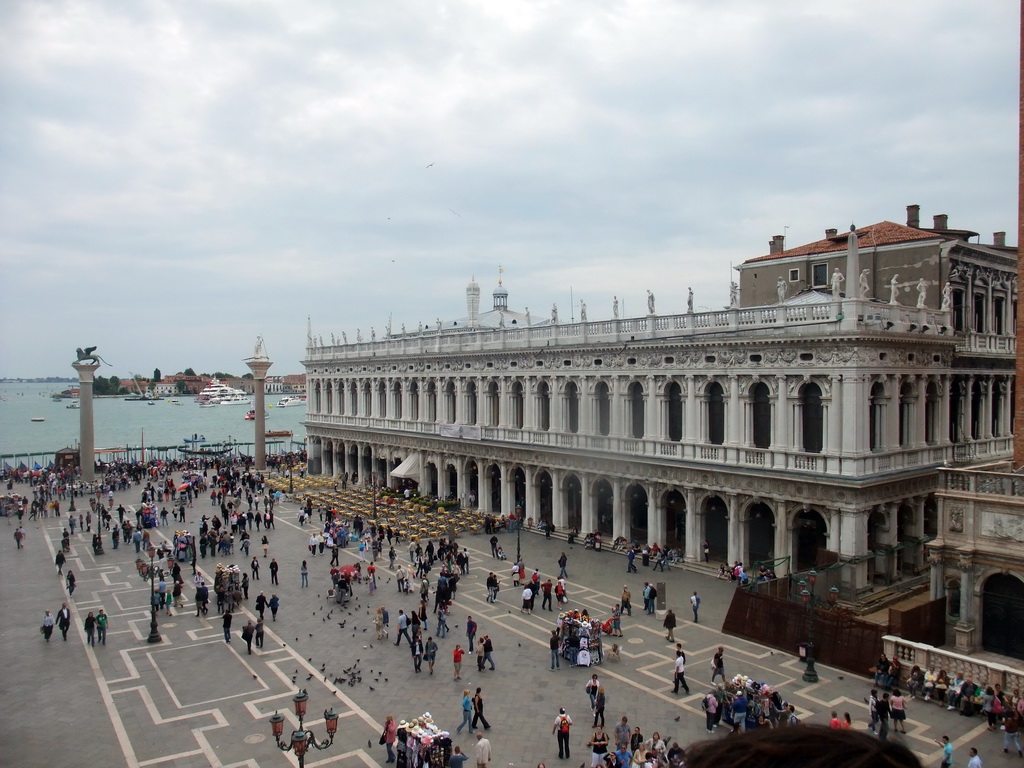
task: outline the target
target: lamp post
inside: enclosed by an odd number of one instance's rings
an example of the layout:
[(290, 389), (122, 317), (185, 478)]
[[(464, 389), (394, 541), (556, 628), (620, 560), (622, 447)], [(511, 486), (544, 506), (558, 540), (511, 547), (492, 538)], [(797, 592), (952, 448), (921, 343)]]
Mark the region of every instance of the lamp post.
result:
[(324, 711), (325, 725), (328, 737), (319, 743), (312, 731), (306, 728), (303, 723), (306, 711), (308, 696), (305, 690), (300, 690), (293, 698), (293, 702), (295, 713), (298, 719), (298, 728), (292, 732), (290, 743), (282, 740), (285, 717), (277, 712), (269, 720), (277, 746), (283, 751), (293, 751), (298, 759), (299, 768), (304, 768), (305, 755), (310, 747), (320, 750), (325, 750), (331, 746), (337, 730), (339, 716), (332, 708)]
[[(801, 587), (800, 596), (808, 614), (808, 636), (806, 668), (801, 678), (806, 682), (816, 684), (819, 680), (815, 666), (814, 652), (815, 598), (812, 591), (816, 582), (817, 572), (812, 569), (808, 574), (808, 578), (806, 582), (802, 580), (797, 584)], [(828, 596), (828, 605), (829, 609), (834, 607), (838, 598), (838, 588), (834, 586), (829, 589)], [(806, 588), (809, 584), (810, 590)]]
[(150, 632), (146, 642), (152, 644), (163, 642), (158, 630), (157, 617), (157, 612), (158, 608), (154, 600), (154, 586), (156, 570), (155, 565), (156, 548), (151, 543), (147, 552), (150, 559), (150, 563), (147, 571), (143, 573), (140, 567), (140, 574), (144, 581), (148, 576), (150, 588), (151, 617)]

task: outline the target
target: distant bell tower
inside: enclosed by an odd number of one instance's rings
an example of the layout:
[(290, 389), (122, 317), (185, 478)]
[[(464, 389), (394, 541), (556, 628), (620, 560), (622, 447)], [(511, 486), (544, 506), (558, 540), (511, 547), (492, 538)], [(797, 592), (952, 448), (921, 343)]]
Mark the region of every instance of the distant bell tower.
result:
[(471, 280), (466, 289), (467, 305), (467, 313), (469, 320), (469, 325), (472, 329), (478, 326), (480, 301), (480, 287), (475, 281), (475, 275)]

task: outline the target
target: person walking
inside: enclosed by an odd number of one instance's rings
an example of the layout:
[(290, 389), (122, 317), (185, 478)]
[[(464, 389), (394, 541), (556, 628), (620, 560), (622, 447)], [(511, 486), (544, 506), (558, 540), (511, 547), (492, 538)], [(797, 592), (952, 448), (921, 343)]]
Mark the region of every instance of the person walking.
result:
[(19, 526), (14, 532), (14, 538), (16, 542), (17, 549), (22, 549), (24, 542), (26, 538), (26, 533), (23, 527), (19, 525)]
[(560, 643), (559, 633), (558, 629), (553, 629), (549, 641), (549, 646), (551, 654), (551, 665), (550, 669), (553, 670), (560, 668), (559, 649)]
[(568, 579), (567, 569), (566, 571), (568, 561), (566, 553), (563, 551), (558, 559), (559, 573), (557, 578), (562, 579)]
[(410, 646), (414, 667), (414, 671), (417, 673), (421, 672), (422, 659), (424, 652), (423, 643), (421, 639), (421, 635), (417, 632)]
[(232, 614), (230, 610), (226, 610), (223, 615), (222, 620), (222, 624), (225, 640), (226, 643), (230, 643), (230, 635), (232, 619)]
[(255, 626), (250, 619), (241, 631), (241, 636), (245, 644), (246, 642), (248, 655), (252, 655), (252, 644), (255, 634)]
[(694, 623), (699, 623), (698, 615), (701, 599), (696, 590), (694, 591), (690, 598), (691, 607), (693, 615), (693, 619)]
[(466, 629), (466, 633), (468, 640), (467, 648), (471, 650), (474, 648), (475, 637), (478, 627), (477, 623), (472, 618), (472, 616), (467, 616)]
[(717, 652), (714, 654), (712, 662), (712, 672), (711, 681), (713, 684), (717, 676), (721, 676), (724, 684), (726, 680), (724, 669), (724, 648), (719, 645)]
[(387, 753), (386, 763), (394, 763), (396, 759), (394, 746), (397, 739), (397, 723), (392, 715), (388, 715), (386, 718), (382, 735)]
[(265, 629), (263, 619), (261, 616), (257, 621), (255, 627), (255, 643), (257, 648), (262, 648), (264, 644)]
[(64, 554), (63, 550), (58, 550), (55, 557), (55, 563), (58, 570), (58, 575), (63, 575), (63, 568), (66, 562), (66, 558)]
[(42, 631), (46, 642), (49, 642), (52, 635), (55, 624), (55, 620), (49, 610), (45, 610), (44, 617), (42, 623)]
[(482, 689), (478, 686), (472, 699), (473, 713), (473, 718), (471, 723), (471, 727), (476, 727), (478, 722), (482, 724), (485, 730), (489, 730), (491, 727), (484, 715), (484, 701), (481, 694)]
[(453, 650), (453, 680), (457, 681), (461, 679), (461, 669), (464, 652), (460, 645), (458, 643)]
[(637, 569), (634, 562), (636, 556), (636, 552), (635, 548), (631, 546), (627, 552), (627, 566), (626, 573), (636, 573)]
[(631, 607), (631, 594), (628, 586), (624, 585), (621, 597), (621, 601), (622, 611), (628, 616), (632, 616)]
[(594, 722), (592, 727), (597, 728), (599, 719), (601, 729), (605, 728), (605, 717), (606, 695), (604, 685), (598, 687), (594, 702)]
[(259, 580), (260, 578), (259, 571), (260, 573), (260, 564), (258, 558), (254, 555), (252, 559), (250, 564), (250, 568), (252, 575), (252, 580)]
[(940, 768), (951, 768), (953, 757), (953, 745), (949, 739), (948, 735), (944, 735), (941, 740), (936, 740), (936, 743), (942, 746), (942, 758), (940, 764)]
[(664, 618), (663, 625), (667, 629), (666, 641), (675, 642), (674, 633), (674, 629), (676, 626), (676, 617), (672, 609), (668, 609)]
[(108, 616), (101, 607), (96, 617), (96, 624), (97, 642), (102, 645), (106, 645), (106, 639), (108, 620)]
[(685, 678), (685, 653), (681, 650), (677, 652), (674, 664), (674, 686), (673, 693), (678, 695), (680, 684), (683, 688), (688, 696), (691, 693)]
[(494, 651), (493, 643), (488, 634), (484, 634), (483, 639), (484, 661), (488, 664), (491, 671), (496, 671), (496, 666), (493, 659), (493, 649)]
[(475, 759), (477, 768), (487, 768), (492, 756), (490, 743), (488, 739), (484, 737), (482, 733), (477, 732), (476, 737), (476, 746), (474, 752)]
[(308, 587), (308, 568), (307, 561), (303, 559), (300, 569), (301, 583), (301, 587), (304, 588)]
[(603, 764), (605, 754), (607, 754), (608, 748), (609, 738), (602, 728), (596, 728), (594, 733), (588, 743), (592, 748), (592, 754), (591, 767), (593, 768)]
[(58, 628), (61, 632), (63, 640), (66, 642), (67, 638), (67, 634), (71, 624), (71, 618), (70, 611), (66, 603), (62, 603), (62, 607), (58, 612), (56, 622)]
[(712, 733), (716, 723), (716, 718), (719, 705), (718, 699), (715, 691), (712, 690), (707, 693), (702, 701), (702, 708), (704, 709), (706, 717), (706, 733)]
[(95, 626), (96, 620), (93, 612), (91, 610), (84, 621), (84, 627), (88, 645), (95, 646)]
[(272, 615), (272, 620), (276, 622), (276, 618), (280, 604), (280, 600), (277, 595), (272, 593), (272, 595), (268, 603), (268, 607), (270, 608)]
[(395, 645), (396, 646), (400, 645), (402, 638), (404, 637), (411, 647), (413, 641), (408, 632), (409, 622), (408, 616), (404, 612), (404, 610), (399, 610), (396, 622), (397, 629)]
[(461, 705), (462, 709), (462, 721), (456, 729), (457, 733), (461, 733), (463, 728), (468, 726), (469, 733), (474, 733), (471, 721), (472, 715), (472, 701), (469, 689), (464, 689)]
[(69, 594), (69, 597), (73, 597), (73, 594), (76, 587), (76, 578), (71, 570), (69, 569), (65, 577), (67, 589)]
[(556, 716), (552, 731), (556, 735), (559, 752), (559, 759), (570, 759), (570, 748), (569, 737), (572, 724), (572, 720), (563, 707), (559, 709), (559, 714)]
[(983, 768), (983, 764), (977, 750), (974, 746), (969, 749), (970, 758), (967, 764), (967, 768)]
[(885, 691), (876, 706), (878, 718), (878, 735), (880, 740), (887, 741), (889, 730), (889, 723), (891, 716), (891, 709), (890, 694)]
[(906, 734), (905, 724), (906, 716), (906, 706), (905, 699), (898, 688), (893, 690), (893, 694), (890, 700), (891, 714), (893, 725), (893, 732), (901, 732)]
[(267, 599), (264, 593), (260, 592), (255, 601), (255, 609), (258, 614), (261, 621), (263, 620), (265, 611), (267, 607)]
[(1019, 736), (1019, 722), (1015, 711), (1009, 709), (1003, 720), (1004, 732), (1004, 753), (1008, 753), (1011, 745), (1015, 748), (1018, 753), (1019, 757), (1024, 757), (1024, 751), (1022, 751)]
[(424, 647), (423, 659), (427, 662), (429, 675), (432, 675), (434, 670), (434, 666), (436, 659), (436, 655), (439, 647), (432, 637), (428, 637)]

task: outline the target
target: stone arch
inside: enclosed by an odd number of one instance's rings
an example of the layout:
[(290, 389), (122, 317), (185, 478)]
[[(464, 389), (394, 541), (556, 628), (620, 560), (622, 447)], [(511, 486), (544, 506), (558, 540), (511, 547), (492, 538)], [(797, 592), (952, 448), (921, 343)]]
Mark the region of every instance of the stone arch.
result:
[(685, 494), (677, 489), (673, 488), (665, 492), (662, 498), (662, 503), (665, 510), (665, 530), (660, 534), (667, 547), (676, 548), (685, 552), (686, 536), (686, 517), (687, 511)]
[(647, 491), (641, 483), (635, 482), (628, 485), (624, 490), (627, 537), (630, 541), (636, 541), (642, 546), (656, 541), (660, 532), (649, 530), (649, 501)]
[(724, 499), (716, 494), (711, 494), (704, 498), (701, 504), (703, 515), (704, 540), (708, 545), (710, 557), (725, 563), (728, 557), (728, 535), (729, 531), (728, 506)]
[(488, 484), (490, 488), (489, 499), (481, 500), (482, 504), (487, 512), (494, 514), (500, 514), (502, 507), (501, 503), (502, 499), (502, 481), (501, 470), (499, 465), (493, 463), (486, 466), (484, 471), (488, 479)]
[(663, 392), (666, 405), (666, 416), (667, 422), (665, 432), (668, 440), (677, 442), (683, 439), (683, 430), (685, 406), (682, 387), (678, 381), (670, 380), (665, 385)]
[(537, 402), (536, 425), (537, 429), (541, 431), (549, 431), (551, 427), (550, 419), (551, 417), (551, 387), (549, 383), (546, 379), (541, 379), (537, 384), (537, 389), (536, 396)]
[(574, 380), (569, 380), (565, 382), (562, 393), (565, 401), (565, 427), (567, 431), (573, 434), (577, 434), (580, 429), (580, 388), (578, 383)]
[(765, 381), (757, 381), (752, 384), (748, 392), (750, 404), (750, 419), (751, 441), (755, 448), (766, 449), (771, 448), (772, 434), (772, 394), (771, 389)]
[(534, 519), (535, 524), (539, 524), (542, 522), (549, 524), (553, 522), (553, 506), (554, 496), (553, 481), (550, 473), (546, 470), (541, 470), (534, 476), (534, 481), (537, 487), (537, 495), (539, 506), (539, 510), (532, 510), (531, 515)]
[(799, 397), (801, 424), (801, 446), (803, 451), (809, 453), (821, 453), (823, 448), (824, 426), (824, 408), (822, 400), (823, 395), (821, 387), (815, 381), (810, 381), (803, 384), (799, 391)]
[(614, 499), (612, 486), (609, 481), (602, 478), (595, 481), (592, 488), (591, 499), (594, 506), (594, 518), (596, 522), (596, 529), (601, 532), (602, 536), (609, 537), (613, 536), (614, 514)]
[(828, 524), (823, 513), (814, 508), (804, 507), (795, 512), (793, 516), (793, 548), (793, 572), (808, 570), (819, 565), (819, 552), (825, 550), (827, 545)]
[(636, 439), (644, 438), (645, 431), (645, 391), (642, 383), (638, 381), (633, 381), (627, 387), (628, 417), (629, 424), (628, 435)]
[(706, 432), (706, 442), (716, 445), (722, 445), (725, 441), (725, 428), (726, 414), (724, 389), (720, 383), (709, 379), (704, 389)]
[(752, 578), (756, 577), (756, 565), (776, 560), (775, 544), (776, 515), (772, 507), (766, 502), (757, 499), (749, 504), (746, 510), (746, 516), (748, 547), (747, 560), (750, 564), (749, 569)]
[(576, 474), (568, 474), (564, 479), (562, 485), (566, 508), (566, 525), (571, 529), (582, 530), (582, 482)]
[(1024, 635), (1020, 631), (1024, 623), (1024, 583), (1019, 576), (1005, 571), (993, 573), (985, 578), (981, 588), (982, 647), (986, 651), (1024, 660)]
[(596, 430), (598, 435), (605, 436), (609, 436), (611, 429), (611, 389), (609, 383), (601, 378), (594, 385), (594, 406), (596, 410)]

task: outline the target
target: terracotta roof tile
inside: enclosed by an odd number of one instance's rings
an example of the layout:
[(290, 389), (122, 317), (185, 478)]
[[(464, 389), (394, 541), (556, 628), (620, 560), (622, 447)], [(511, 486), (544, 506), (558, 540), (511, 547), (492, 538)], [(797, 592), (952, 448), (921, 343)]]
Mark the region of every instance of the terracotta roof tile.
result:
[[(887, 221), (883, 221), (872, 225), (856, 229), (859, 247), (863, 248), (939, 238), (948, 239), (941, 235)], [(800, 256), (832, 253), (846, 250), (849, 232), (841, 232), (834, 238), (828, 238), (785, 250), (779, 253), (760, 256), (747, 260), (745, 264), (762, 261)]]

